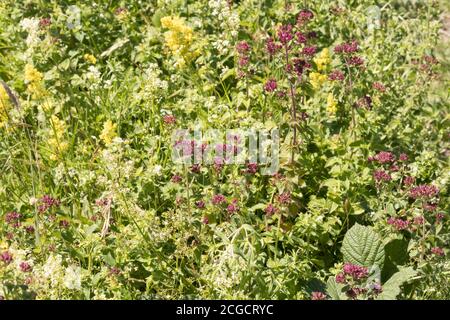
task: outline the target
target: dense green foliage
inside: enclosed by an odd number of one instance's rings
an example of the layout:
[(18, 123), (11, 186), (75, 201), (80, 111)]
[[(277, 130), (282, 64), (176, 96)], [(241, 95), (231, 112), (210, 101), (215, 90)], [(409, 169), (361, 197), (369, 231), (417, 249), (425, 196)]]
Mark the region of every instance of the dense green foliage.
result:
[[(80, 1), (0, 0), (0, 254), (0, 298), (11, 299), (317, 299), (450, 299), (449, 144), (449, 38), (441, 37), (443, 5), (436, 1), (414, 0), (313, 0), (224, 0)], [(180, 166), (172, 162), (172, 134), (175, 129), (280, 129), (280, 167), (277, 175), (267, 176), (251, 164)]]

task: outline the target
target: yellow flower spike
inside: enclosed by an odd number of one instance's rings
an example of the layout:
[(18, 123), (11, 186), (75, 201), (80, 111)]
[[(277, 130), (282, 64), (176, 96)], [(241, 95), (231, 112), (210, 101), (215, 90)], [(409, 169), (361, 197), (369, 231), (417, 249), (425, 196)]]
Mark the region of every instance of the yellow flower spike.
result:
[(46, 95), (47, 93), (42, 83), (43, 77), (42, 73), (38, 71), (35, 67), (28, 63), (25, 67), (24, 72), (24, 76), (25, 82), (27, 85), (28, 92), (32, 95), (33, 98), (38, 99)]
[(67, 141), (65, 141), (64, 137), (64, 133), (66, 130), (66, 124), (55, 115), (52, 115), (51, 118), (50, 139), (49, 137), (48, 142), (50, 148), (53, 152), (49, 159), (53, 160), (57, 160), (63, 152), (64, 152), (68, 149), (68, 145)]
[(105, 144), (106, 145), (110, 144), (112, 141), (117, 135), (116, 131), (117, 125), (112, 123), (112, 121), (110, 120), (108, 120), (104, 123), (103, 128), (103, 129), (99, 137)]
[(335, 114), (337, 111), (337, 102), (334, 97), (332, 93), (329, 93), (327, 97), (327, 112), (331, 114)]
[(32, 84), (33, 83), (42, 81), (43, 77), (42, 73), (40, 72), (30, 64), (25, 65), (24, 76), (26, 83)]
[(327, 76), (316, 72), (311, 72), (309, 75), (310, 82), (314, 89), (317, 89), (321, 87), (323, 83), (327, 80)]
[(0, 83), (0, 128), (4, 126), (8, 119), (8, 112), (11, 107), (11, 104), (9, 96), (4, 87)]
[(165, 44), (169, 49), (175, 58), (178, 66), (184, 66), (186, 61), (187, 62), (195, 58), (199, 54), (196, 51), (192, 52), (190, 51), (194, 38), (193, 31), (191, 27), (185, 25), (183, 20), (178, 17), (172, 17), (168, 16), (161, 19), (161, 23), (162, 27), (169, 30), (164, 34), (165, 40)]
[(329, 50), (328, 48), (324, 48), (319, 54), (318, 56), (313, 59), (313, 60), (316, 65), (318, 70), (321, 71), (325, 70), (330, 63), (331, 63), (331, 59), (329, 54)]

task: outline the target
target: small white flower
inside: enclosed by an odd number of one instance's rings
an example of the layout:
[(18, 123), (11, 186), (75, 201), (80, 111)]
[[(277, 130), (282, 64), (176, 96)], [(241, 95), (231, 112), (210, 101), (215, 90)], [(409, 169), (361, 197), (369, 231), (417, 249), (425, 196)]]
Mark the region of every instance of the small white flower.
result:
[(152, 173), (158, 176), (162, 175), (161, 174), (162, 166), (160, 165), (155, 165), (153, 168)]
[(66, 268), (63, 282), (66, 287), (67, 288), (71, 290), (81, 290), (81, 268), (77, 266), (68, 266), (70, 267)]

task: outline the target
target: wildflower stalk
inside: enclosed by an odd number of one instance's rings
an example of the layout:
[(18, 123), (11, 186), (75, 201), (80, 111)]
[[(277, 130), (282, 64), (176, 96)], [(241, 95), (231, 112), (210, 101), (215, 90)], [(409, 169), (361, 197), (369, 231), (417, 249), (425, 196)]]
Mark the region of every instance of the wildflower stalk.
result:
[[(291, 103), (291, 112), (293, 120), (293, 139), (291, 145), (292, 150), (291, 151), (291, 163), (295, 162), (294, 161), (294, 149), (297, 143), (297, 138), (296, 123), (297, 119), (296, 114), (296, 107), (295, 92), (293, 83), (291, 79), (289, 78), (290, 89)], [(286, 68), (287, 68), (289, 64), (289, 53), (288, 46), (287, 42), (285, 46), (285, 50)]]
[(190, 197), (190, 192), (189, 188), (190, 188), (189, 178), (188, 169), (186, 165), (184, 165), (184, 172), (186, 184), (186, 189), (187, 205), (189, 217), (191, 214)]
[[(349, 98), (353, 90), (353, 84), (351, 71), (349, 65), (348, 60), (346, 57), (345, 61), (348, 74), (349, 78), (348, 77), (349, 84), (348, 82), (349, 94)], [(355, 106), (351, 103), (351, 99), (350, 102), (351, 111), (352, 123), (352, 131), (353, 133), (356, 127), (356, 121)]]

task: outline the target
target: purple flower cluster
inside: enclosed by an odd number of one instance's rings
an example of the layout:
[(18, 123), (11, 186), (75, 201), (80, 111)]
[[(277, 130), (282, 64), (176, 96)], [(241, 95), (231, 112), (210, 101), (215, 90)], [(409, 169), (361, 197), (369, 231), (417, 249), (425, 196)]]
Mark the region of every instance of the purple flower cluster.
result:
[(270, 56), (273, 56), (277, 51), (281, 49), (282, 46), (279, 44), (275, 43), (273, 39), (272, 38), (268, 38), (266, 42), (266, 49)]
[(307, 61), (303, 59), (295, 59), (293, 60), (294, 64), (294, 69), (298, 76), (300, 77), (305, 71), (306, 70), (311, 68), (311, 64)]
[(431, 198), (438, 195), (439, 191), (439, 190), (436, 186), (432, 185), (418, 185), (420, 186), (413, 187), (410, 191), (409, 196), (414, 199), (427, 198)]
[(384, 151), (379, 152), (379, 153), (372, 157), (369, 157), (368, 161), (375, 161), (379, 163), (380, 164), (392, 163), (395, 162), (396, 158), (394, 154), (390, 152)]
[(345, 75), (339, 70), (334, 70), (329, 74), (328, 79), (332, 81), (343, 81), (345, 79)]
[(11, 254), (7, 251), (4, 251), (4, 252), (0, 254), (0, 261), (4, 262), (6, 264), (10, 264), (8, 263), (12, 262), (13, 258)]
[(264, 88), (265, 91), (270, 93), (275, 91), (277, 88), (277, 83), (275, 79), (270, 79), (265, 83)]
[(21, 262), (19, 266), (22, 272), (30, 272), (32, 269), (30, 265), (28, 264), (30, 263), (25, 262)]
[(236, 50), (237, 48), (238, 53), (243, 54), (247, 54), (251, 49), (250, 45), (245, 41), (240, 41), (236, 46)]
[(413, 184), (415, 182), (415, 178), (410, 176), (405, 176), (407, 177), (404, 177), (403, 183), (405, 186), (409, 186)]
[(290, 41), (293, 39), (292, 29), (292, 25), (288, 24), (287, 25), (283, 25), (279, 27), (277, 34), (279, 41), (284, 45), (285, 45)]
[(297, 17), (297, 24), (300, 26), (302, 26), (307, 23), (314, 18), (314, 13), (307, 9), (302, 9), (299, 13)]
[(371, 85), (373, 86), (371, 87), (378, 91), (382, 93), (384, 93), (386, 90), (385, 86), (381, 83), (379, 82), (375, 82)]
[(195, 204), (198, 209), (204, 209), (205, 207), (205, 202), (202, 200), (198, 200), (200, 201), (196, 201)]
[(268, 204), (265, 209), (265, 212), (267, 216), (270, 216), (274, 214), (275, 212), (276, 214), (277, 208), (271, 204)]
[(296, 40), (298, 44), (305, 44), (308, 40), (308, 35), (299, 31), (295, 33)]
[(373, 176), (376, 182), (379, 183), (383, 182), (387, 182), (391, 181), (392, 178), (389, 173), (383, 170), (376, 170), (373, 172)]
[(326, 300), (327, 298), (327, 296), (323, 293), (319, 291), (316, 291), (311, 293), (311, 300)]
[(40, 204), (38, 208), (38, 211), (41, 213), (45, 212), (49, 209), (53, 207), (57, 207), (60, 205), (60, 201), (48, 195), (44, 195), (39, 201)]
[(214, 195), (212, 199), (212, 203), (215, 205), (219, 205), (225, 203), (226, 201), (226, 197), (221, 194), (218, 194)]
[(191, 171), (192, 173), (196, 173), (197, 174), (201, 172), (201, 165), (199, 164), (193, 164), (191, 167)]
[(348, 59), (348, 64), (354, 66), (363, 66), (364, 64), (364, 59), (360, 57), (356, 56), (353, 56)]
[(163, 118), (164, 123), (170, 125), (174, 124), (176, 123), (176, 119), (175, 116), (171, 115), (165, 115)]
[(246, 168), (245, 173), (250, 174), (256, 174), (258, 170), (258, 164), (256, 163), (248, 163), (247, 166), (247, 170)]
[(354, 40), (353, 41), (345, 43), (340, 44), (335, 47), (334, 52), (340, 54), (353, 54), (359, 51), (358, 41)]
[(14, 211), (12, 212), (10, 212), (5, 215), (5, 222), (15, 228), (21, 227), (20, 226), (20, 221), (19, 221), (22, 217), (22, 215), (21, 214)]
[(349, 263), (345, 263), (343, 267), (343, 273), (346, 275), (350, 276), (355, 280), (360, 280), (366, 278), (368, 275), (368, 268), (361, 266), (356, 265)]
[(398, 218), (390, 217), (387, 221), (388, 224), (392, 226), (398, 231), (404, 230), (408, 228), (410, 224), (411, 223), (407, 220), (400, 219)]
[(444, 250), (442, 248), (438, 247), (433, 247), (431, 250), (431, 252), (435, 255), (440, 256), (444, 256), (445, 254)]
[[(248, 65), (250, 60), (249, 54), (251, 49), (250, 45), (245, 41), (241, 41), (236, 45), (236, 49), (238, 53), (238, 63), (241, 68), (242, 68)], [(245, 73), (243, 73), (242, 76), (245, 76)]]
[(175, 174), (171, 179), (172, 182), (175, 183), (180, 183), (182, 181), (182, 177), (179, 175)]
[(230, 214), (236, 213), (239, 209), (238, 205), (238, 201), (237, 199), (233, 199), (231, 203), (227, 206), (227, 212)]
[(302, 54), (310, 57), (315, 55), (317, 50), (316, 46), (307, 46), (309, 47), (304, 47), (302, 51)]
[(291, 195), (289, 191), (287, 191), (280, 194), (279, 194), (277, 198), (280, 204), (284, 205), (288, 205), (291, 201)]
[(39, 23), (39, 27), (43, 28), (47, 27), (51, 25), (51, 18), (44, 18), (40, 19)]

